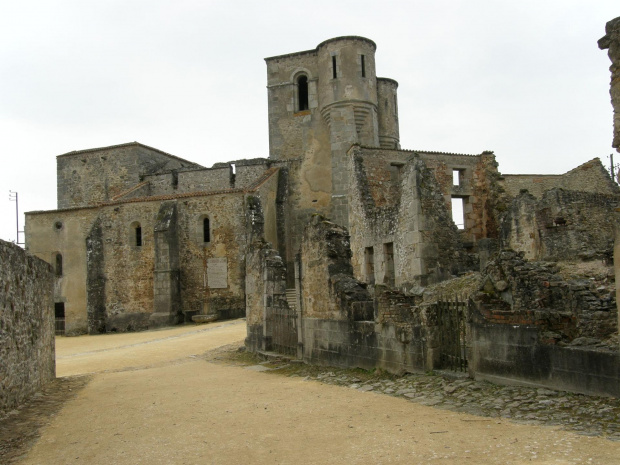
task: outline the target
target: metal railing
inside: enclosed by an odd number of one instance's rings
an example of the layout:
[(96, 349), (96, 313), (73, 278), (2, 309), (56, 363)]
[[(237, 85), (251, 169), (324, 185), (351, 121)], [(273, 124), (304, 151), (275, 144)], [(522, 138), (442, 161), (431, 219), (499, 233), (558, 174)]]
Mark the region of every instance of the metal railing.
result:
[(440, 351), (440, 360), (441, 368), (450, 369), (454, 371), (465, 371), (467, 367), (466, 332), (466, 315), (472, 301), (466, 300), (457, 300), (442, 300), (435, 303), (435, 310), (437, 313), (437, 322), (439, 327)]

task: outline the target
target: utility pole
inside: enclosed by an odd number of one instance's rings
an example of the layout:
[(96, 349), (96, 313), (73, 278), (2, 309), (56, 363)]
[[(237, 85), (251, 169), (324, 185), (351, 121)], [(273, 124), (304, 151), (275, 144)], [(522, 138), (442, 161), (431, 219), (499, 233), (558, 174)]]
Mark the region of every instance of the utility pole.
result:
[(19, 218), (18, 197), (18, 192), (16, 192), (9, 190), (9, 200), (11, 201), (15, 201), (16, 205), (16, 242), (14, 242), (18, 245), (22, 245), (25, 243), (19, 241), (19, 236), (20, 232), (22, 233), (24, 232), (19, 230)]
[(610, 169), (611, 177), (613, 181), (617, 181), (616, 180), (614, 169), (613, 153), (611, 154), (610, 155)]

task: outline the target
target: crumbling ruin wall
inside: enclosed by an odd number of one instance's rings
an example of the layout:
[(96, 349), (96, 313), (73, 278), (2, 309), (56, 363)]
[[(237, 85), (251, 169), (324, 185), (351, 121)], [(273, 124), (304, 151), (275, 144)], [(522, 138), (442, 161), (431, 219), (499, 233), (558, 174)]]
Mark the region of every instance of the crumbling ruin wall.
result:
[(606, 259), (611, 258), (614, 236), (613, 218), (611, 213), (618, 203), (618, 196), (556, 189), (544, 192), (541, 199), (537, 199), (528, 192), (522, 192), (513, 200), (502, 227), (502, 247), (524, 252), (528, 260), (570, 260), (578, 257), (582, 259)]
[(354, 146), (349, 153), (349, 168), (352, 174), (349, 192), (349, 212), (355, 275), (369, 283), (377, 283), (408, 290), (447, 278), (468, 266), (466, 255), (461, 245), (459, 233), (446, 206), (444, 195), (440, 189), (433, 174), (418, 156), (410, 153), (395, 161), (395, 155), (402, 154), (398, 151), (364, 149)]
[(272, 245), (265, 241), (265, 217), (260, 197), (249, 194), (246, 198), (247, 249), (245, 259), (245, 285), (246, 297), (245, 302), (247, 333), (245, 344), (250, 351), (263, 351), (271, 349), (273, 328), (269, 320), (271, 315), (275, 312), (284, 312), (289, 310), (286, 298), (286, 270), (284, 262)]
[(305, 230), (301, 248), (302, 304), (304, 311), (304, 317), (334, 320), (345, 320), (356, 321), (373, 319), (372, 300), (367, 291), (365, 286), (354, 278), (350, 260), (351, 254), (348, 230), (329, 221), (319, 215), (315, 215)]
[(264, 351), (272, 349), (272, 336), (273, 327), (270, 323), (269, 319), (274, 312), (283, 312), (289, 310), (286, 298), (286, 272), (284, 262), (277, 252), (270, 244), (260, 241), (254, 241), (250, 246), (246, 258), (247, 270), (245, 283), (246, 291), (246, 312), (247, 334), (245, 344), (248, 349), (254, 351)]
[(301, 251), (302, 331), (303, 357), (306, 362), (348, 367), (358, 367), (366, 369), (380, 368), (396, 373), (426, 369), (428, 365), (428, 324), (425, 310), (415, 307), (415, 298), (381, 285), (376, 287), (374, 302), (362, 283), (353, 278), (347, 230), (317, 215), (306, 229)]
[(30, 396), (55, 377), (54, 315), (53, 302), (53, 274), (51, 266), (43, 261), (28, 254), (16, 245), (0, 240), (0, 361), (0, 418), (11, 410), (24, 403)]
[(548, 386), (553, 388), (593, 394), (620, 395), (618, 365), (620, 359), (617, 349), (617, 309), (613, 291), (589, 279), (564, 280), (559, 273), (558, 265), (550, 262), (529, 262), (523, 258), (524, 254), (505, 249), (487, 265), (481, 293), (476, 297), (478, 310), (471, 320), (470, 373), (477, 378), (506, 383), (510, 380)]
[(461, 232), (464, 241), (474, 244), (482, 238), (498, 238), (499, 215), (503, 199), (503, 189), (499, 184), (498, 164), (493, 153), (488, 151), (478, 155), (466, 155), (430, 152), (420, 152), (420, 157), (425, 163), (427, 168), (432, 171), (443, 194), (447, 209), (451, 211), (453, 198), (463, 198), (464, 228)]
[(556, 188), (561, 188), (567, 190), (604, 194), (615, 194), (619, 193), (618, 186), (612, 181), (610, 176), (603, 166), (599, 158), (595, 158), (561, 175), (541, 175), (519, 174), (517, 175), (507, 174), (503, 176), (502, 186), (510, 197), (515, 197), (519, 195), (522, 190), (528, 190), (530, 194), (537, 198), (541, 198), (546, 191)]
[(590, 345), (601, 343), (609, 339), (617, 329), (617, 312), (614, 294), (605, 286), (597, 285), (595, 281), (588, 279), (564, 280), (560, 274), (559, 266), (552, 262), (527, 261), (522, 253), (504, 249), (495, 259), (490, 261), (485, 271), (486, 277), (481, 301), (485, 320), (501, 324), (533, 324), (542, 330), (541, 337), (547, 344), (582, 345), (587, 341)]
[(463, 248), (458, 230), (452, 219), (450, 211), (446, 208), (443, 195), (432, 172), (426, 167), (423, 161), (415, 157), (403, 169), (402, 194), (398, 212), (397, 241), (402, 258), (397, 263), (397, 276), (396, 285), (404, 290), (444, 280), (470, 267), (469, 258)]
[(613, 108), (613, 121), (614, 125), (612, 146), (620, 152), (620, 17), (610, 20), (606, 25), (605, 30), (606, 34), (598, 42), (599, 49), (608, 49), (608, 55), (612, 63), (610, 68), (611, 74), (611, 80), (610, 91), (611, 101)]

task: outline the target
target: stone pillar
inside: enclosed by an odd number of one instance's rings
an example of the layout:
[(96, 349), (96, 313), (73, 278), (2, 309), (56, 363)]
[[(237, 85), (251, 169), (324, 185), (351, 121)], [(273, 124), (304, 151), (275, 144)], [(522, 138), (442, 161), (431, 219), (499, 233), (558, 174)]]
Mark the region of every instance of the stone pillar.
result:
[[(608, 49), (608, 55), (612, 63), (610, 67), (611, 75), (610, 93), (613, 110), (613, 117), (614, 125), (612, 146), (620, 153), (620, 16), (606, 23), (605, 32), (607, 33), (598, 42), (599, 49)], [(620, 281), (620, 210), (617, 209), (613, 214), (614, 216), (615, 240), (614, 247), (614, 263), (616, 282)], [(620, 290), (617, 285), (616, 294), (616, 301), (619, 306), (620, 300)], [(620, 311), (619, 313), (618, 327), (620, 328)]]
[(294, 262), (296, 301), (297, 323), (298, 339), (298, 343), (297, 358), (301, 360), (303, 357), (303, 350), (304, 346), (303, 341), (303, 318), (301, 304), (301, 277), (299, 257)]
[(614, 129), (612, 147), (616, 148), (620, 153), (620, 16), (608, 22), (605, 29), (606, 35), (598, 41), (599, 49), (608, 49), (608, 55), (612, 63), (610, 68), (611, 74), (611, 84), (610, 89), (611, 101), (614, 113)]
[(104, 245), (102, 221), (101, 218), (97, 218), (90, 230), (86, 239), (87, 275), (86, 279), (88, 334), (96, 334), (106, 332), (106, 322), (107, 318), (105, 293), (106, 289), (106, 278), (104, 270)]
[(179, 247), (177, 221), (177, 206), (176, 201), (168, 201), (161, 204), (155, 224), (154, 232), (155, 252), (154, 277), (154, 310), (149, 323), (153, 326), (164, 326), (178, 323), (181, 310), (179, 258)]

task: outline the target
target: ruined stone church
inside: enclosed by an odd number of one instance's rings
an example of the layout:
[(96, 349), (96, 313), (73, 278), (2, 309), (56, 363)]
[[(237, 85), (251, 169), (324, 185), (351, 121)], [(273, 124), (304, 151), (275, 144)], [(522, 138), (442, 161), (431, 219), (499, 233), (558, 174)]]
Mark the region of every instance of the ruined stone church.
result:
[[(616, 205), (618, 189), (597, 158), (561, 175), (501, 175), (493, 152), (466, 154), (401, 149), (396, 80), (376, 76), (374, 41), (352, 35), (326, 40), (314, 49), (266, 58), (270, 157), (230, 161), (206, 167), (136, 142), (71, 152), (57, 156), (57, 210), (26, 213), (26, 249), (54, 266), (56, 277), (54, 298), (57, 317), (64, 320), (65, 335), (144, 329), (201, 319), (248, 317), (248, 347), (267, 350), (273, 345), (273, 316), (287, 310), (294, 318), (290, 344), (301, 358), (342, 364), (347, 351), (356, 351), (351, 322), (371, 322), (374, 348), (368, 359), (379, 357), (386, 368), (425, 367), (433, 357), (427, 344), (387, 357), (376, 356), (415, 339), (415, 325), (408, 321), (405, 331), (379, 325), (393, 320), (394, 309), (423, 292), (425, 287), (482, 268), (497, 249), (510, 249), (531, 260), (557, 260), (578, 255), (599, 259), (608, 254), (614, 237), (609, 211)], [(587, 215), (588, 230), (578, 226)], [(321, 330), (333, 335), (322, 341)], [(360, 359), (353, 364), (372, 366)]]

